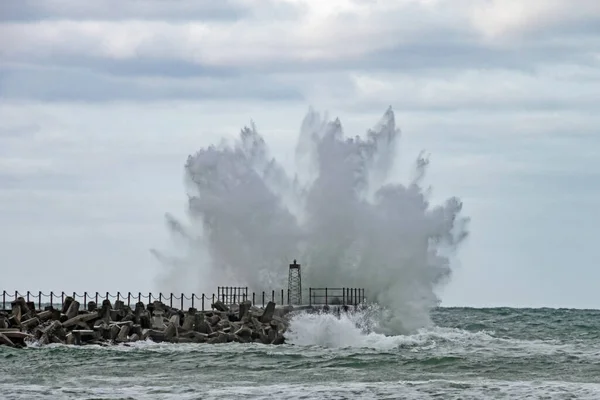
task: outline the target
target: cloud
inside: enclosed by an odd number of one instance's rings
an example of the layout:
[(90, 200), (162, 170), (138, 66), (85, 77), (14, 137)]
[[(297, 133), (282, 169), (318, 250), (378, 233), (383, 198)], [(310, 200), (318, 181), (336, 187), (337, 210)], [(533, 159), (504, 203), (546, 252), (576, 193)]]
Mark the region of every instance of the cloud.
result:
[[(600, 89), (600, 17), (598, 1), (540, 0), (397, 0), (393, 1), (337, 0), (127, 1), (24, 0), (3, 3), (0, 26), (0, 236), (5, 247), (5, 264), (22, 265), (2, 281), (11, 288), (27, 282), (35, 289), (69, 290), (70, 283), (81, 287), (82, 276), (95, 276), (94, 290), (132, 290), (131, 281), (145, 291), (152, 286), (155, 266), (147, 249), (169, 243), (162, 219), (164, 211), (183, 213), (185, 201), (181, 166), (190, 152), (234, 135), (253, 119), (283, 164), (289, 163), (300, 122), (309, 104), (340, 117), (348, 135), (363, 134), (390, 104), (403, 131), (401, 164), (396, 172), (404, 177), (418, 152), (425, 148), (432, 156), (427, 179), (440, 199), (454, 194), (464, 198), (466, 214), (472, 216), (472, 235), (459, 257), (462, 264), (444, 299), (451, 304), (506, 304), (522, 288), (518, 303), (541, 305), (556, 300), (556, 286), (537, 285), (541, 276), (563, 282), (585, 275), (590, 286), (570, 291), (564, 302), (580, 306), (578, 292), (596, 293), (593, 282), (600, 278), (587, 267), (593, 259), (593, 228), (600, 222), (596, 216), (600, 117), (596, 111)], [(51, 268), (79, 272), (56, 276)]]
[(475, 2), (470, 14), (473, 26), (481, 32), (488, 39), (501, 39), (505, 37), (512, 39), (529, 34), (554, 33), (558, 30), (572, 30), (577, 27), (581, 28), (593, 21), (597, 21), (600, 17), (600, 3), (594, 0), (581, 0), (576, 3), (566, 0), (531, 0), (527, 1), (511, 0), (493, 0), (485, 2)]
[[(597, 99), (591, 86), (550, 75), (544, 68), (551, 66), (556, 70), (580, 67), (594, 80), (600, 59), (591, 49), (597, 41), (591, 22), (600, 18), (595, 2), (583, 0), (577, 9), (565, 1), (532, 2), (436, 1), (401, 0), (386, 2), (339, 0), (325, 3), (297, 0), (260, 2), (249, 0), (223, 2), (143, 2), (137, 10), (132, 3), (49, 1), (11, 3), (9, 15), (31, 15), (31, 18), (9, 18), (0, 25), (0, 86), (3, 98), (40, 99), (48, 101), (93, 101), (163, 99), (250, 98), (256, 99), (355, 102), (354, 106), (380, 108), (392, 92), (405, 93), (403, 107), (432, 107), (440, 109), (463, 107), (502, 107), (511, 105), (556, 108), (572, 105), (588, 107)], [(235, 19), (214, 19), (203, 11), (212, 9), (245, 11)], [(135, 19), (118, 17), (136, 9)]]
[(158, 99), (201, 99), (205, 98), (222, 99), (245, 98), (280, 101), (303, 99), (299, 89), (267, 76), (235, 76), (229, 77), (197, 76), (192, 79), (157, 78), (114, 76), (77, 68), (15, 67), (0, 67), (0, 98), (25, 99), (35, 99), (47, 101), (101, 101), (124, 100), (154, 101)]
[(17, 2), (5, 2), (0, 17), (0, 21), (29, 21), (42, 20), (81, 19), (124, 20), (133, 18), (140, 19), (180, 20), (199, 19), (236, 19), (242, 17), (249, 11), (248, 2), (237, 0), (206, 1), (202, 0), (195, 1), (185, 0), (172, 1), (166, 2), (162, 0), (131, 0), (126, 2), (115, 0), (100, 0), (92, 2), (84, 2), (73, 0), (21, 0)]

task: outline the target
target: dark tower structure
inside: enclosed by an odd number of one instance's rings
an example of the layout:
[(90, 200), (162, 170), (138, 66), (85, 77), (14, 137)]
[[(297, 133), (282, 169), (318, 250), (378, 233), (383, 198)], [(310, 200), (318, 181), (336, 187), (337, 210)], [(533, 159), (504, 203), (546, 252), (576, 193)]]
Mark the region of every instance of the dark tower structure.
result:
[(298, 262), (294, 259), (293, 263), (289, 265), (288, 286), (288, 299), (289, 305), (302, 305), (302, 297), (301, 274), (301, 265), (296, 263)]

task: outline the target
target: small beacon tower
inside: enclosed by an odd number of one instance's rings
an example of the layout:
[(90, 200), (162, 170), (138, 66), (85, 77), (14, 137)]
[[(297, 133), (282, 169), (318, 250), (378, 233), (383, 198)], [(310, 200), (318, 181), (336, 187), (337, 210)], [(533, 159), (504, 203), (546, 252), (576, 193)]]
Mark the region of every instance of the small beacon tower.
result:
[(289, 265), (288, 284), (288, 301), (289, 305), (302, 305), (302, 298), (301, 275), (301, 265), (297, 263), (295, 259), (294, 259), (293, 263)]

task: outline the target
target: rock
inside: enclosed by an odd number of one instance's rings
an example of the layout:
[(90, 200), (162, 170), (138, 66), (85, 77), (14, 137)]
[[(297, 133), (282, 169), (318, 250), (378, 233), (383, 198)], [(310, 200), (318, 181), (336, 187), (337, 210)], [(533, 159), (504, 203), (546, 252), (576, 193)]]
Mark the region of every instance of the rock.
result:
[(269, 302), (263, 311), (252, 305), (250, 301), (245, 301), (238, 305), (227, 306), (221, 302), (214, 302), (214, 310), (202, 311), (191, 308), (184, 312), (156, 301), (146, 306), (141, 302), (136, 303), (135, 311), (118, 299), (113, 309), (109, 300), (104, 300), (99, 310), (93, 302), (88, 302), (88, 310), (80, 310), (81, 306), (74, 298), (68, 296), (64, 314), (60, 310), (49, 307), (39, 313), (22, 298), (11, 303), (12, 309), (10, 313), (0, 311), (0, 333), (3, 337), (0, 343), (8, 346), (23, 347), (28, 339), (37, 339), (41, 344), (56, 343), (65, 343), (73, 345), (90, 344), (106, 345), (111, 342), (125, 344), (133, 341), (150, 339), (157, 342), (166, 341), (174, 343), (225, 343), (229, 342), (275, 344), (281, 344), (285, 342), (284, 334), (289, 325), (288, 318), (284, 316), (288, 310), (275, 307), (275, 303)]
[(214, 327), (215, 326), (220, 322), (221, 318), (217, 315), (213, 315), (212, 317), (208, 318), (208, 323), (209, 321), (210, 325)]
[(142, 314), (142, 313), (146, 311), (145, 306), (143, 302), (137, 302), (135, 306), (134, 312), (136, 316), (138, 316)]
[(97, 303), (93, 301), (89, 301), (87, 305), (87, 311), (92, 312), (96, 310), (97, 310)]
[(235, 331), (234, 335), (241, 337), (248, 337), (252, 336), (252, 330), (249, 328), (244, 326), (239, 329), (240, 330)]
[(65, 328), (77, 325), (80, 322), (86, 322), (94, 320), (98, 318), (99, 317), (99, 313), (95, 311), (90, 313), (85, 314), (81, 314), (70, 319), (69, 319), (63, 323), (63, 327), (65, 327)]
[(15, 344), (7, 337), (2, 333), (0, 333), (0, 344), (9, 346), (10, 347), (15, 347)]
[(103, 300), (101, 308), (99, 313), (99, 317), (107, 323), (111, 321), (111, 313), (112, 307), (110, 301), (111, 300), (106, 299), (104, 300)]
[(9, 319), (10, 324), (16, 326), (20, 326), (22, 314), (21, 307), (17, 302), (13, 302), (12, 305), (12, 310), (11, 315)]
[(28, 331), (38, 326), (41, 322), (38, 317), (34, 317), (22, 322), (21, 325), (22, 329)]
[(152, 328), (155, 329), (161, 330), (165, 328), (162, 311), (156, 310), (155, 308), (152, 323)]
[(66, 314), (68, 309), (73, 301), (74, 301), (74, 298), (70, 296), (68, 296), (64, 299), (61, 312), (63, 313), (61, 314)]
[(51, 319), (55, 321), (60, 321), (62, 315), (64, 315), (59, 311), (61, 310), (53, 309), (51, 311)]
[(271, 343), (271, 344), (276, 345), (281, 345), (285, 343), (285, 340), (283, 336), (277, 336)]
[(79, 312), (80, 304), (77, 300), (72, 300), (66, 312), (65, 313), (67, 317), (67, 320), (73, 318), (77, 316)]
[(216, 310), (221, 312), (225, 312), (229, 311), (229, 308), (221, 301), (217, 301), (211, 305), (212, 308)]
[(57, 338), (59, 343), (61, 342), (56, 335), (62, 328), (62, 324), (58, 321), (55, 320), (49, 325), (41, 331), (43, 332), (39, 340), (41, 344), (57, 343)]
[(207, 341), (208, 339), (208, 335), (203, 333), (192, 331), (191, 331), (181, 335), (193, 340), (194, 342), (199, 343), (203, 343)]
[(195, 326), (196, 320), (196, 311), (194, 308), (190, 308), (186, 314), (185, 314), (183, 323), (182, 328), (184, 330), (193, 331)]
[(5, 336), (14, 341), (14, 340), (18, 340), (22, 341), (26, 339), (32, 339), (33, 337), (34, 336), (26, 332), (16, 331), (5, 331), (7, 332), (2, 332)]
[(128, 334), (130, 329), (130, 325), (126, 324), (125, 324), (123, 325), (122, 325), (117, 336), (116, 341), (119, 342), (126, 342), (128, 339)]
[(174, 324), (175, 326), (179, 327), (180, 325), (180, 318), (178, 314), (177, 314), (170, 316), (169, 322)]
[(207, 334), (207, 335), (212, 333), (213, 331), (211, 327), (206, 321), (203, 320), (198, 323), (197, 323), (195, 327), (195, 331), (200, 333)]
[(217, 336), (212, 338), (207, 341), (207, 343), (212, 344), (223, 343), (227, 343), (228, 341), (228, 335), (224, 333), (219, 333)]
[(248, 300), (244, 301), (239, 305), (239, 313), (238, 315), (240, 320), (247, 316), (248, 313), (252, 305), (252, 302)]
[(261, 317), (260, 318), (260, 322), (265, 323), (269, 323), (272, 319), (274, 314), (275, 308), (275, 303), (271, 301), (269, 301), (265, 308), (263, 313)]
[(37, 317), (40, 321), (44, 322), (52, 318), (52, 312), (51, 310), (47, 310), (45, 311), (44, 311), (37, 313)]
[(110, 340), (116, 341), (117, 338), (121, 328), (117, 325), (110, 325), (109, 331), (110, 333)]
[(146, 311), (141, 312), (136, 318), (137, 318), (137, 323), (144, 329), (149, 329), (152, 325), (152, 324), (149, 311), (144, 310)]
[(119, 321), (121, 318), (121, 311), (119, 310), (111, 309), (110, 311), (109, 309), (110, 321)]
[(76, 341), (75, 336), (72, 332), (68, 334), (67, 335), (66, 340), (66, 344), (69, 345), (75, 345)]
[(151, 339), (152, 341), (159, 342), (163, 342), (165, 339), (165, 335), (163, 331), (159, 331), (152, 329), (151, 329), (147, 331), (147, 338)]
[(164, 332), (164, 336), (165, 340), (169, 341), (178, 336), (178, 332), (177, 325), (173, 322), (169, 322), (168, 326), (167, 327)]

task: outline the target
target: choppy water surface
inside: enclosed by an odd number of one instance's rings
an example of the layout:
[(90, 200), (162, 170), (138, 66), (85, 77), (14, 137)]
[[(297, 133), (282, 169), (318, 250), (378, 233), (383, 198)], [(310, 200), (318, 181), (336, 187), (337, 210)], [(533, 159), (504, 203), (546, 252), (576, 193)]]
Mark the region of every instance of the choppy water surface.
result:
[(318, 399), (471, 399), (496, 398), (600, 399), (600, 310), (456, 309), (437, 309), (433, 316), (437, 326), (409, 336), (387, 337), (375, 334), (364, 335), (347, 320), (338, 320), (330, 316), (306, 316), (295, 322), (290, 344), (278, 347), (253, 344), (206, 345), (137, 343), (131, 347), (119, 346), (110, 348), (51, 345), (47, 347), (17, 350), (0, 347), (0, 399), (221, 399), (234, 398), (257, 399), (267, 398)]

